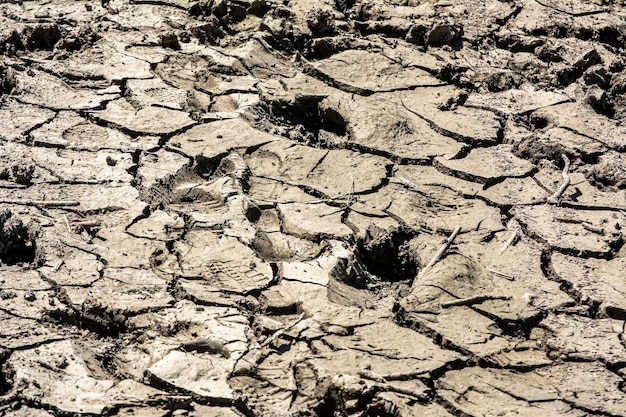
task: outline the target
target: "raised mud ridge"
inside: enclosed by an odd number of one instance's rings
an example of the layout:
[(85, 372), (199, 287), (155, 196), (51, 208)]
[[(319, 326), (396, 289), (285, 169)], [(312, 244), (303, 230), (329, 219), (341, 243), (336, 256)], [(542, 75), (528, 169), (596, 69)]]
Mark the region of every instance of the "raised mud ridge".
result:
[(626, 5), (618, 0), (307, 0), (47, 0), (0, 0), (0, 417), (349, 416), (528, 416), (626, 416), (626, 50)]

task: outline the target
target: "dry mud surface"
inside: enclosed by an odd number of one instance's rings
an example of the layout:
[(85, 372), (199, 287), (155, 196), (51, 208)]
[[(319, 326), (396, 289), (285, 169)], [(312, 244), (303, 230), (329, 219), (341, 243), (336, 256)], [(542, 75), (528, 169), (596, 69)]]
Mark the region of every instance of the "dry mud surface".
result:
[(39, 1), (1, 0), (0, 9), (0, 416), (493, 416), (626, 416), (626, 98), (626, 8), (621, 1), (545, 0), (307, 0), (165, 0)]

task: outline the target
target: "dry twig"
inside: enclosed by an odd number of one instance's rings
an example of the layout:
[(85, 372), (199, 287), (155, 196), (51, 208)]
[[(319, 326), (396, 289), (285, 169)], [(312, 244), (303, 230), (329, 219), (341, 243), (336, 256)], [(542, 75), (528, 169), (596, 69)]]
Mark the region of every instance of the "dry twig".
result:
[(586, 222), (582, 222), (581, 224), (583, 228), (594, 233), (596, 233), (602, 235), (604, 234), (604, 228), (600, 227), (601, 226), (596, 226), (590, 223)]
[(488, 268), (485, 267), (485, 269), (493, 274), (504, 278), (510, 281), (514, 281), (515, 279), (513, 276), (505, 274), (495, 270)]
[(72, 234), (72, 229), (68, 220), (67, 216), (64, 213), (63, 215), (64, 221), (66, 225), (68, 232), (68, 233)]
[(430, 261), (419, 273), (417, 278), (421, 277), (433, 266), (440, 260), (451, 245), (462, 228), (458, 225), (453, 231), (446, 241), (439, 250)]
[(513, 232), (513, 234), (505, 243), (499, 252), (498, 256), (499, 255), (502, 255), (516, 239), (518, 236), (519, 230), (517, 227)]
[(86, 221), (81, 221), (73, 222), (74, 226), (79, 226), (87, 229), (97, 227), (101, 225), (101, 222), (96, 220), (84, 220)]
[(564, 154), (562, 154), (562, 158), (565, 164), (562, 172), (563, 180), (559, 187), (552, 196), (547, 199), (547, 202), (555, 204), (557, 203), (569, 185), (571, 181), (569, 175), (570, 161), (568, 157)]
[(55, 265), (53, 268), (53, 272), (57, 272), (63, 264), (64, 262), (63, 260), (59, 260)]
[(488, 300), (510, 300), (512, 296), (504, 296), (484, 295), (472, 296), (474, 297), (463, 298), (441, 303), (441, 308), (447, 308), (457, 306), (466, 306), (481, 303)]
[(6, 204), (25, 205), (30, 206), (53, 207), (68, 207), (81, 205), (79, 201), (63, 200), (42, 200), (20, 199), (0, 199), (0, 204)]
[(420, 402), (428, 402), (429, 399), (424, 393), (413, 390), (407, 388), (401, 387), (396, 386), (389, 383), (380, 375), (373, 372), (369, 370), (360, 370), (358, 373), (359, 377), (367, 380), (374, 381), (378, 384), (374, 384), (375, 387), (382, 391), (387, 392), (394, 392), (400, 394), (411, 396)]
[(298, 324), (304, 319), (305, 313), (302, 313), (293, 323), (284, 328), (278, 330), (271, 335), (261, 344), (261, 348), (265, 347), (281, 335), (295, 327)]
[(378, 386), (384, 390), (390, 392), (394, 392), (396, 393), (410, 396), (416, 399), (417, 401), (425, 403), (431, 401), (427, 396), (420, 392), (401, 387), (396, 386), (389, 384), (381, 384)]

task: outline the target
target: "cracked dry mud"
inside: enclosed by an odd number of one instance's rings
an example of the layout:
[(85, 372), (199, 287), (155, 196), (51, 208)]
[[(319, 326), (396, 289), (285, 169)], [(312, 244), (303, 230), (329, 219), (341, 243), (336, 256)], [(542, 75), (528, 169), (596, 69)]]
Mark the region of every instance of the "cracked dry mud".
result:
[(0, 416), (464, 416), (626, 416), (626, 74), (626, 5), (618, 0), (307, 0), (101, 0), (2, 0), (0, 14)]

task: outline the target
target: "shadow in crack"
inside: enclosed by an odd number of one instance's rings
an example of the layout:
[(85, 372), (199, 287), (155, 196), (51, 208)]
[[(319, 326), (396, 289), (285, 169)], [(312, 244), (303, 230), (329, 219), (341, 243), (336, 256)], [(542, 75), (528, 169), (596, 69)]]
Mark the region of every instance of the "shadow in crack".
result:
[(12, 367), (8, 364), (6, 362), (8, 356), (8, 352), (0, 351), (0, 396), (5, 395), (10, 392), (14, 385), (14, 371)]

